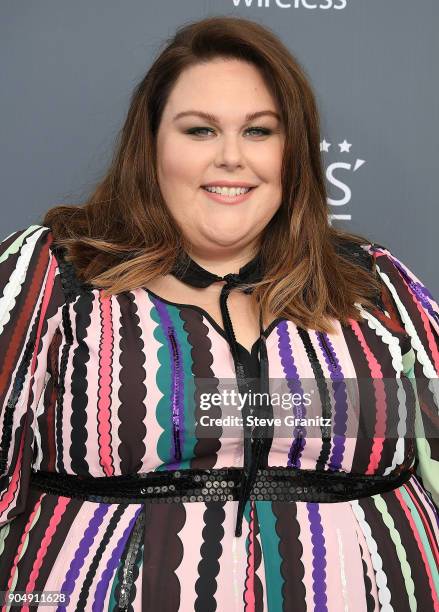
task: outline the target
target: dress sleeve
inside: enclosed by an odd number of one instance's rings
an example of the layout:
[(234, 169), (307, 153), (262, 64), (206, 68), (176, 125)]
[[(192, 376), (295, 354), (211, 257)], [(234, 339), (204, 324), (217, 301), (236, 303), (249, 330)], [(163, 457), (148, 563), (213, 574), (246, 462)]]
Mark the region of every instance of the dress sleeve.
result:
[(63, 301), (63, 291), (58, 272), (57, 261), (50, 248), (53, 240), (50, 228), (39, 225), (33, 225), (14, 232), (0, 242), (0, 527), (10, 521), (23, 511), (26, 503), (30, 472), (32, 467), (36, 412), (47, 378), (48, 348), (61, 319), (60, 314)]
[(430, 494), (435, 504), (439, 507), (439, 305), (423, 282), (400, 260), (385, 247), (374, 245), (373, 251), (377, 272), (388, 288), (410, 342), (411, 348), (403, 354), (404, 375), (411, 377), (416, 397), (416, 455), (415, 470), (424, 487)]

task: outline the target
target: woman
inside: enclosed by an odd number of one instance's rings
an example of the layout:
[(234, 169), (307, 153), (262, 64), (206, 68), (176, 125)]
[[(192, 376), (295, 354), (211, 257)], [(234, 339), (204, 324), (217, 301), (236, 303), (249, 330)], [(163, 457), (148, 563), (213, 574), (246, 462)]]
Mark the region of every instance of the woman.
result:
[[(416, 276), (384, 246), (330, 227), (319, 147), (319, 122), (314, 98), (303, 69), (270, 31), (249, 20), (214, 17), (181, 28), (136, 88), (111, 169), (85, 206), (52, 208), (41, 223), (10, 234), (1, 244), (1, 429), (0, 590), (20, 592), (52, 591), (58, 610), (342, 610), (437, 610), (437, 440), (433, 435), (414, 438), (411, 418), (427, 433), (436, 425), (438, 398), (431, 384), (439, 373), (439, 306)], [(305, 401), (285, 412), (296, 420), (286, 435), (270, 418), (277, 412), (270, 398), (251, 404), (251, 393), (270, 395), (272, 381), (287, 383), (289, 391), (302, 392), (305, 379), (316, 382), (317, 410), (325, 420), (312, 435)], [(238, 436), (225, 425), (226, 404), (212, 400), (231, 381), (244, 399)], [(360, 410), (357, 425), (352, 417), (345, 383), (367, 380), (365, 394), (351, 404)], [(377, 386), (386, 380), (403, 384), (396, 397), (394, 390)], [(400, 410), (401, 399), (416, 412)]]

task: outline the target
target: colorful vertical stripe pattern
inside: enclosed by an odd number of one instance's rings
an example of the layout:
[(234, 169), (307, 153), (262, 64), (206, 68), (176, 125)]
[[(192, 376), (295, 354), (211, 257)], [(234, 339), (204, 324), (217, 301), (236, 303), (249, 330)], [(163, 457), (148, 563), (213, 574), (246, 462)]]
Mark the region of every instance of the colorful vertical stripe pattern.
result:
[[(200, 308), (170, 302), (143, 288), (104, 298), (100, 289), (84, 289), (68, 300), (69, 279), (51, 247), (53, 240), (50, 228), (35, 224), (3, 239), (0, 252), (0, 590), (63, 592), (70, 601), (57, 603), (56, 610), (145, 610), (184, 611), (242, 610), (248, 611), (439, 610), (438, 491), (439, 446), (437, 436), (418, 436), (414, 444), (404, 438), (409, 416), (401, 407), (397, 416), (399, 438), (386, 436), (391, 407), (397, 405), (380, 382), (389, 378), (410, 380), (418, 390), (416, 421), (419, 432), (433, 432), (438, 422), (438, 399), (433, 382), (439, 378), (439, 306), (421, 280), (386, 248), (372, 244), (363, 247), (374, 259), (382, 282), (385, 310), (360, 308), (361, 320), (337, 326), (337, 333), (325, 334), (299, 327), (280, 317), (266, 331), (271, 379), (286, 379), (290, 392), (301, 392), (303, 379), (315, 378), (323, 413), (337, 420), (338, 436), (312, 436), (305, 426), (293, 428), (289, 437), (274, 434), (267, 465), (385, 475), (415, 465), (415, 473), (408, 483), (389, 493), (338, 503), (317, 503), (250, 500), (246, 505), (242, 538), (234, 538), (237, 501), (124, 504), (95, 503), (38, 491), (30, 485), (31, 468), (67, 474), (106, 476), (182, 468), (242, 466), (242, 443), (216, 426), (210, 438), (203, 437), (198, 421), (201, 415), (199, 377), (208, 382), (210, 392), (220, 391), (221, 381), (235, 377), (230, 347), (214, 320)], [(348, 438), (349, 414), (346, 380), (358, 377), (373, 380), (366, 418), (372, 419), (374, 436)], [(306, 416), (306, 406), (295, 406), (291, 414)], [(221, 407), (211, 407), (207, 414), (221, 417)]]

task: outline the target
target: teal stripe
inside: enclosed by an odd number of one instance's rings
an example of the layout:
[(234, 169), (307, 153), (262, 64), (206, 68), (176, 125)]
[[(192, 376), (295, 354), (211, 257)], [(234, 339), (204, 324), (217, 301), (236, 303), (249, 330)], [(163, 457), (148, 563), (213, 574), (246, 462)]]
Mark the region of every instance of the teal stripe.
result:
[(164, 429), (157, 442), (157, 453), (163, 463), (155, 469), (161, 471), (166, 470), (166, 465), (172, 461), (171, 453), (172, 445), (172, 433), (170, 425), (169, 411), (169, 407), (171, 403), (171, 386), (170, 384), (172, 371), (168, 344), (168, 340), (164, 332), (158, 310), (154, 306), (151, 310), (151, 317), (157, 324), (153, 334), (155, 339), (161, 344), (157, 351), (157, 357), (159, 364), (156, 374), (156, 383), (159, 390), (162, 394), (162, 398), (158, 401), (156, 409), (156, 417), (158, 424)]
[(279, 553), (279, 546), (280, 540), (276, 530), (276, 518), (272, 510), (272, 502), (268, 501), (256, 501), (257, 516), (259, 521), (259, 527), (264, 563), (268, 608), (271, 611), (283, 610), (283, 602), (282, 591), (284, 580), (281, 573), (281, 567), (282, 559)]
[[(181, 369), (181, 383), (179, 387), (179, 393), (181, 397), (183, 418), (182, 423), (183, 437), (181, 468), (186, 469), (191, 467), (191, 460), (194, 456), (194, 448), (197, 442), (195, 434), (195, 386), (192, 368), (191, 346), (188, 340), (188, 334), (184, 328), (184, 322), (180, 316), (180, 309), (176, 306), (163, 304), (172, 325), (179, 352)], [(168, 464), (174, 462), (173, 450), (172, 403), (172, 391), (173, 357), (169, 345), (169, 341), (162, 324), (158, 310), (154, 307), (151, 312), (151, 318), (159, 324), (154, 331), (154, 337), (161, 345), (157, 352), (157, 357), (160, 364), (156, 376), (157, 385), (162, 395), (157, 405), (156, 418), (163, 431), (159, 438), (157, 445), (157, 454), (163, 462), (155, 471), (167, 471)]]
[[(118, 602), (116, 602), (115, 593), (117, 587), (120, 583), (118, 576), (118, 572), (119, 568), (116, 569), (113, 581), (110, 597), (109, 599), (108, 612), (112, 612), (118, 608)], [(137, 564), (138, 574), (139, 576), (143, 561), (143, 544), (142, 544), (140, 553), (138, 556)]]
[(168, 310), (170, 318), (174, 327), (176, 339), (179, 347), (182, 366), (182, 377), (183, 375), (182, 387), (184, 423), (184, 440), (182, 452), (181, 468), (191, 468), (191, 460), (194, 456), (194, 449), (197, 439), (195, 436), (195, 390), (194, 376), (192, 370), (192, 365), (191, 346), (188, 339), (188, 334), (184, 329), (184, 322), (180, 317), (180, 312), (179, 308), (170, 306)]

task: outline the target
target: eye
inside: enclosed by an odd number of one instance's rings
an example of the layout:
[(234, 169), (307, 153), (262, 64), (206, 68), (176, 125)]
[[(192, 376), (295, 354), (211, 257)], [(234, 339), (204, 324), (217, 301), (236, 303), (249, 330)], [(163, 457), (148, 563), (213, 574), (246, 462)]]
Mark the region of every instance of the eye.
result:
[(247, 131), (255, 131), (259, 132), (263, 135), (268, 135), (272, 133), (272, 132), (270, 129), (258, 127), (250, 127), (252, 128), (248, 128)]
[(212, 131), (210, 128), (202, 127), (194, 127), (196, 128), (191, 128), (185, 131), (185, 133), (190, 134), (196, 135), (200, 132), (209, 130)]
[[(202, 132), (210, 131), (210, 132), (214, 131), (210, 128), (204, 127), (194, 127), (196, 128), (191, 128), (185, 131), (186, 134), (195, 135), (199, 135), (201, 131)], [(251, 128), (247, 128), (246, 132), (259, 132), (259, 135), (268, 135), (272, 133), (272, 130), (267, 128), (255, 127), (249, 127)]]

